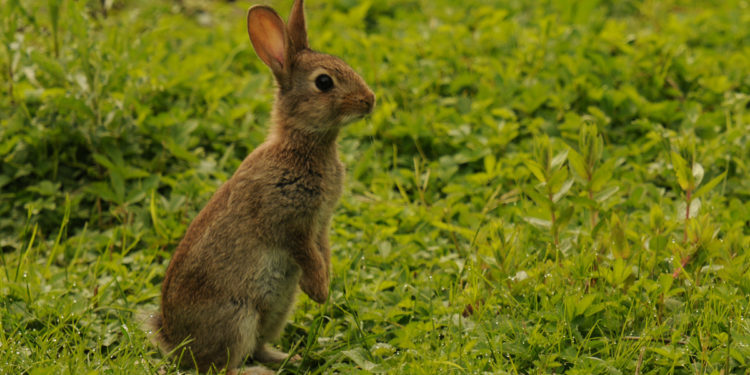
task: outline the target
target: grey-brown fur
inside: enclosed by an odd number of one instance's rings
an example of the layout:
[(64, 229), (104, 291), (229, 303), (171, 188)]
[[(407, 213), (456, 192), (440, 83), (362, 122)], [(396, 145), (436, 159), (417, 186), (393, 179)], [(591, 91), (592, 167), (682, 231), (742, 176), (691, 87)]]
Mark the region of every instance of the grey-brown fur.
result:
[[(330, 251), (327, 234), (333, 209), (342, 191), (344, 168), (337, 156), (336, 138), (342, 126), (371, 112), (375, 97), (362, 78), (340, 59), (310, 50), (307, 41), (302, 0), (296, 0), (287, 26), (268, 6), (253, 6), (248, 13), (248, 33), (258, 55), (272, 70), (278, 85), (269, 137), (244, 160), (233, 176), (222, 185), (191, 224), (173, 256), (163, 281), (161, 312), (150, 321), (155, 340), (165, 353), (171, 353), (182, 342), (189, 340), (182, 353), (172, 353), (176, 357), (182, 355), (181, 365), (204, 371), (212, 367), (236, 370), (248, 355), (261, 362), (281, 362), (288, 356), (268, 347), (264, 343), (278, 338), (293, 304), (298, 284), (315, 302), (322, 303), (327, 299), (330, 277)], [(333, 89), (324, 93), (315, 86), (315, 77), (327, 73), (335, 83)], [(264, 373), (270, 371), (262, 367), (247, 368), (245, 373)]]

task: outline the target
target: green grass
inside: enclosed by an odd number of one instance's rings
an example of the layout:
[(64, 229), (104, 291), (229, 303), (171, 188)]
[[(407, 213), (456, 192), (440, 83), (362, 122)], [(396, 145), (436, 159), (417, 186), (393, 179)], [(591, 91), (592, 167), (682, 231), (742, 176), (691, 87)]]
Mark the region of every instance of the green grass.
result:
[[(654, 1), (386, 0), (382, 1), (308, 0), (311, 46), (343, 57), (364, 76), (379, 97), (374, 115), (345, 129), (339, 144), (348, 172), (347, 187), (332, 224), (333, 276), (330, 301), (322, 307), (302, 296), (278, 346), (303, 355), (303, 362), (284, 366), (285, 373), (732, 374), (750, 373), (750, 7), (747, 1)], [(160, 284), (171, 254), (190, 221), (247, 154), (264, 139), (273, 93), (271, 74), (253, 53), (243, 24), (248, 3), (140, 1), (1, 0), (0, 113), (0, 374), (61, 374), (178, 373), (152, 347), (139, 327), (137, 313), (157, 309)], [(286, 16), (292, 1), (275, 1), (274, 5)]]

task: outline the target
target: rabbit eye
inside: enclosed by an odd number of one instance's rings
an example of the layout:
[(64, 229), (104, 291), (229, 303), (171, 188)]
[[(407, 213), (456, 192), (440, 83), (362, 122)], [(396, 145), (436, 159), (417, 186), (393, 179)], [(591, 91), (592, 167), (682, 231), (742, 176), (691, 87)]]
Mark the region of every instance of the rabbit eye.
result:
[(325, 74), (319, 74), (315, 79), (315, 84), (318, 89), (323, 92), (325, 92), (329, 91), (333, 88), (334, 84), (333, 80), (332, 79), (329, 75)]

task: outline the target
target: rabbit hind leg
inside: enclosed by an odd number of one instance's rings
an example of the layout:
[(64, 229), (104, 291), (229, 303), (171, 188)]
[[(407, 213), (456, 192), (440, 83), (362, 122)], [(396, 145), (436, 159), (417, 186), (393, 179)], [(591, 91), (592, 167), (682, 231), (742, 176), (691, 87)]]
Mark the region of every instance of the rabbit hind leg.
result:
[[(284, 284), (279, 294), (280, 298), (275, 302), (277, 303), (263, 315), (258, 329), (259, 333), (259, 337), (252, 356), (254, 360), (264, 363), (281, 363), (287, 359), (288, 354), (270, 347), (267, 342), (277, 340), (283, 330), (294, 303), (297, 285), (298, 274), (295, 274), (291, 281)], [(290, 360), (295, 361), (300, 359), (300, 356), (295, 356)]]
[(196, 341), (189, 344), (189, 349), (204, 349), (199, 352), (193, 352), (200, 371), (206, 371), (211, 367), (227, 369), (229, 373), (241, 367), (248, 356), (255, 352), (258, 341), (260, 316), (254, 309), (242, 308), (238, 309), (233, 305), (223, 309), (214, 309), (215, 314), (209, 322), (204, 322), (196, 332)]
[(258, 351), (258, 349), (263, 347), (262, 343), (258, 343), (261, 335), (259, 324), (261, 320), (260, 314), (251, 308), (246, 315), (239, 317), (237, 329), (238, 339), (235, 346), (230, 349), (230, 358), (227, 366), (228, 370), (227, 374), (236, 375), (269, 375), (277, 373), (265, 367), (261, 366), (256, 366), (245, 368), (240, 368), (244, 361), (249, 355)]
[[(253, 355), (253, 359), (259, 362), (264, 363), (281, 363), (285, 361), (289, 356), (289, 354), (279, 350), (273, 348), (265, 344), (260, 347), (256, 349), (255, 353)], [(301, 358), (299, 355), (295, 355), (288, 360), (295, 362), (301, 360)]]
[[(254, 360), (263, 363), (281, 363), (287, 359), (288, 354), (271, 347), (265, 342), (277, 340), (286, 323), (289, 312), (293, 303), (289, 303), (289, 307), (275, 311), (270, 314), (266, 314), (259, 329), (260, 335), (252, 356)], [(299, 360), (299, 355), (290, 359), (294, 361)]]

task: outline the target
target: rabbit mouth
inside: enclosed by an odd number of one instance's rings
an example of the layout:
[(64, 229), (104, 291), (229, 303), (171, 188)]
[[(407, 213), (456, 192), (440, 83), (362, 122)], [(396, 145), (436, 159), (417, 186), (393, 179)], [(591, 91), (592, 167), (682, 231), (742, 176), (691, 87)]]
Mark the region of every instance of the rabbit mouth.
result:
[(375, 96), (371, 92), (354, 100), (350, 100), (345, 103), (347, 107), (340, 121), (342, 125), (344, 125), (363, 118), (371, 114), (375, 106)]
[(363, 113), (351, 113), (345, 114), (341, 117), (339, 121), (341, 126), (347, 125), (358, 120), (362, 119), (366, 117), (370, 114), (370, 111)]

